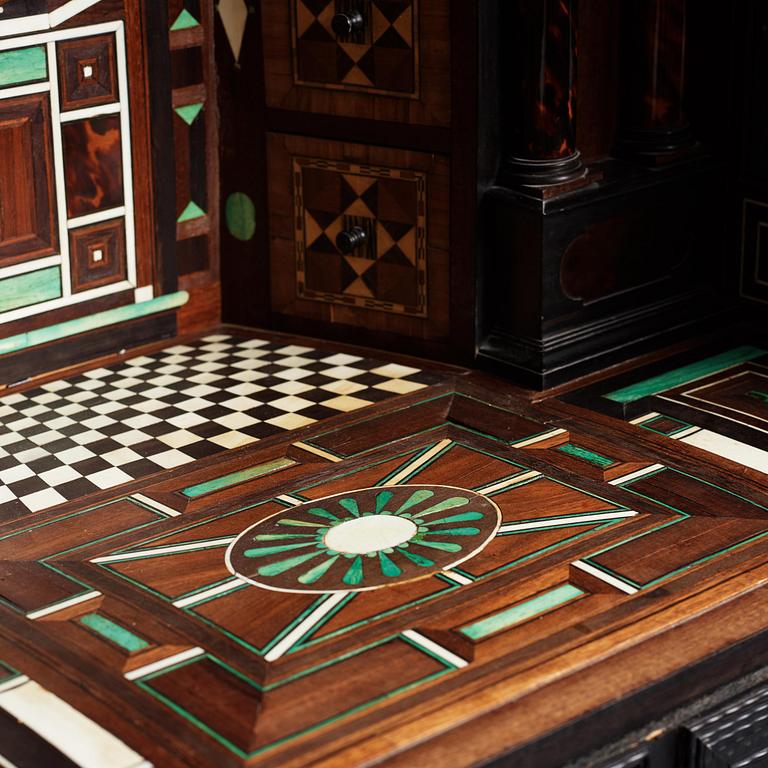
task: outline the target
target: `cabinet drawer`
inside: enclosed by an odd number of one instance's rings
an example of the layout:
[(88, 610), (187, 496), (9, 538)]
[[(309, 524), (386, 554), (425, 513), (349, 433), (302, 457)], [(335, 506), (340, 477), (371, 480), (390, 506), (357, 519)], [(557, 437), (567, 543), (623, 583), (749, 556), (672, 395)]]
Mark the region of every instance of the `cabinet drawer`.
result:
[(262, 4), (265, 58), (266, 93), (268, 106), (382, 120), (446, 126), (450, 119), (450, 96), (448, 0), (265, 0)]
[(270, 228), (271, 236), (272, 309), (277, 313), (428, 338), (439, 338), (448, 331), (448, 161), (434, 155), (276, 134), (269, 135)]

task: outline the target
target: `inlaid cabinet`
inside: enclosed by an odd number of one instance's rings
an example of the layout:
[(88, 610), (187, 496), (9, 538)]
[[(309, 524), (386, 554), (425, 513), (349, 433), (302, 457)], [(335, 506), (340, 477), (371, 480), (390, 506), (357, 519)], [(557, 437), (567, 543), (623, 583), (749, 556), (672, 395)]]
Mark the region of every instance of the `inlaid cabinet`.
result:
[[(262, 198), (267, 223), (261, 243), (267, 255), (258, 272), (270, 278), (251, 305), (227, 301), (238, 293), (238, 278), (247, 279), (248, 266), (223, 248), (225, 267), (224, 304), (231, 307), (226, 319), (455, 360), (471, 358), (474, 339), (475, 112), (476, 86), (466, 93), (475, 68), (477, 14), (452, 13), (449, 0), (267, 0), (259, 4), (256, 21), (247, 21), (237, 67), (229, 70), (228, 51), (220, 52), (222, 79), (248, 91), (256, 66), (263, 90), (252, 112), (243, 114), (235, 104), (222, 103), (222, 120), (232, 120), (244, 136), (249, 125), (265, 149), (253, 169), (266, 177), (265, 188), (253, 196)], [(243, 192), (242, 157), (234, 158), (230, 167), (223, 163), (222, 196)]]
[[(20, 33), (0, 38), (0, 142), (3, 168), (0, 177), (3, 203), (0, 213), (0, 324), (126, 291), (139, 291), (140, 297), (152, 298), (151, 276), (146, 269), (139, 275), (134, 214), (133, 158), (125, 22), (119, 13), (113, 21), (82, 25), (71, 3), (59, 7), (59, 17), (51, 13), (5, 20), (14, 5), (6, 1), (0, 21), (0, 36), (9, 31)], [(57, 19), (76, 21), (78, 26), (62, 28)]]

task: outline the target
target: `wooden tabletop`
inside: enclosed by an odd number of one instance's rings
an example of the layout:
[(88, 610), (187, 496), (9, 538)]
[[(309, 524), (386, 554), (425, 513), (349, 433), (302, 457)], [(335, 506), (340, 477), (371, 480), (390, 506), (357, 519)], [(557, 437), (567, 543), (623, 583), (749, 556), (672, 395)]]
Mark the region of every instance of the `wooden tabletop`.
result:
[(765, 474), (646, 429), (555, 400), (533, 405), (515, 389), (487, 376), (445, 374), (441, 382), (379, 404), (110, 491), (0, 525), (0, 690), (28, 680), (109, 733), (130, 751), (124, 765), (141, 758), (157, 766), (469, 766), (501, 761), (510, 765), (559, 765), (768, 660), (768, 500)]

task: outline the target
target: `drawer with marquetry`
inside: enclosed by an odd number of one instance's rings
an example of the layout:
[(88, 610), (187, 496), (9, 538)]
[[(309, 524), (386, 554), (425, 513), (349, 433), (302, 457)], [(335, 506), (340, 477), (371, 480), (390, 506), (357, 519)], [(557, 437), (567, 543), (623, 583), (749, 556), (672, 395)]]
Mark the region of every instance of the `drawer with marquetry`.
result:
[(448, 125), (450, 118), (449, 25), (448, 0), (263, 0), (262, 7), (267, 105), (273, 107), (423, 125)]
[(449, 322), (448, 183), (448, 160), (437, 155), (279, 134), (269, 134), (269, 196), (271, 247), (272, 311), (278, 314), (436, 339), (446, 336)]

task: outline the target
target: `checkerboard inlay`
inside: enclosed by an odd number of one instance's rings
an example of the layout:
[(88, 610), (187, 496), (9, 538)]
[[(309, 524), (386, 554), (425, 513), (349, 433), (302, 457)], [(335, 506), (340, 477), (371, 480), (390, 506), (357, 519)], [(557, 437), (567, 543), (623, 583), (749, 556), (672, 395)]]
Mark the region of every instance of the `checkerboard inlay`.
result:
[(243, 446), (280, 431), (296, 429), (340, 413), (349, 412), (393, 396), (413, 392), (438, 380), (437, 376), (412, 367), (259, 338), (212, 335), (191, 343), (168, 347), (152, 355), (136, 357), (113, 367), (95, 369), (73, 378), (54, 381), (33, 389), (0, 398), (0, 510), (4, 516), (37, 511), (232, 448)]

